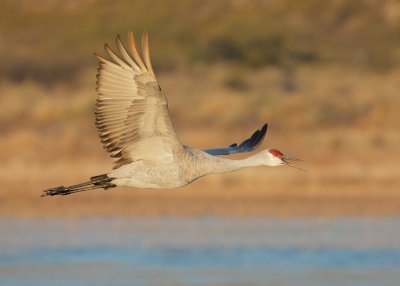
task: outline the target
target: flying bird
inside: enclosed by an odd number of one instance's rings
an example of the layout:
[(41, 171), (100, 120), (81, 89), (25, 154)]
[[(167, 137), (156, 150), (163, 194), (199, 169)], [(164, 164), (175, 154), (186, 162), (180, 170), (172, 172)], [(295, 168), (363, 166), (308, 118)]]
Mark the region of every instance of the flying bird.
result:
[(276, 149), (267, 149), (241, 160), (226, 159), (218, 156), (253, 151), (262, 143), (267, 131), (267, 123), (240, 144), (232, 144), (227, 147), (204, 150), (189, 147), (182, 144), (175, 131), (168, 110), (167, 99), (162, 90), (154, 73), (150, 59), (148, 35), (145, 31), (142, 36), (141, 49), (141, 56), (133, 35), (129, 30), (127, 38), (127, 50), (118, 35), (116, 39), (117, 55), (106, 43), (104, 49), (110, 60), (95, 54), (99, 64), (96, 89), (98, 94), (95, 113), (95, 123), (103, 146), (114, 160), (114, 169), (106, 174), (91, 177), (89, 181), (79, 184), (66, 187), (61, 186), (44, 190), (42, 196), (66, 195), (99, 188), (108, 189), (120, 186), (126, 186), (142, 188), (175, 188), (184, 186), (207, 174), (232, 172), (246, 167), (287, 165), (298, 168), (289, 161), (302, 161), (284, 154)]

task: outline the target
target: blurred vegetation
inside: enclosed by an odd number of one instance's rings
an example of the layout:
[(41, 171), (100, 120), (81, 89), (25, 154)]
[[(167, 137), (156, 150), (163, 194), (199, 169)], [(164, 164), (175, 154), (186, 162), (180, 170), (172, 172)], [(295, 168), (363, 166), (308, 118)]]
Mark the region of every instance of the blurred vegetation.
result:
[[(77, 1), (49, 0), (36, 1), (26, 0), (1, 0), (0, 5), (0, 51), (3, 56), (0, 71), (1, 77), (17, 81), (29, 78), (47, 82), (71, 80), (81, 71), (96, 66), (92, 51), (101, 52), (104, 41), (111, 42), (117, 32), (124, 36), (130, 28), (137, 35), (146, 30), (150, 33), (153, 61), (158, 71), (175, 69), (181, 66), (188, 67), (197, 64), (227, 62), (250, 68), (268, 66), (282, 67), (314, 63), (336, 63), (377, 70), (387, 70), (400, 63), (400, 3), (395, 0), (380, 1), (376, 0), (304, 0), (300, 1), (288, 0), (255, 1), (233, 0), (203, 1), (199, 0), (141, 1), (128, 1), (89, 0)], [(228, 84), (245, 88), (245, 84), (238, 82), (233, 74)]]

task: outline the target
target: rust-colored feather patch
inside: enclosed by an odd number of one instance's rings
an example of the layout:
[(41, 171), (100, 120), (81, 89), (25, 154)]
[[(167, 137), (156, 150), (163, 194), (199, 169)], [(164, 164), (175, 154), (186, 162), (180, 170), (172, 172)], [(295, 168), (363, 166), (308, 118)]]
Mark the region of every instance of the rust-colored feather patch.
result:
[(273, 149), (271, 149), (268, 151), (276, 157), (280, 158), (283, 156), (283, 152), (282, 154), (279, 150)]

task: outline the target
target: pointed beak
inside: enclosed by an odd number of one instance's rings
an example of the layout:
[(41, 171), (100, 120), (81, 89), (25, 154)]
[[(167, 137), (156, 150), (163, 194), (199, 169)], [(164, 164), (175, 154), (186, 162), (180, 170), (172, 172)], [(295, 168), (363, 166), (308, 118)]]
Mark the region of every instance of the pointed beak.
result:
[(281, 159), (285, 165), (298, 169), (302, 171), (307, 172), (306, 170), (299, 167), (295, 165), (291, 164), (292, 163), (288, 161), (299, 161), (304, 162), (304, 160), (296, 158), (286, 155), (282, 155)]

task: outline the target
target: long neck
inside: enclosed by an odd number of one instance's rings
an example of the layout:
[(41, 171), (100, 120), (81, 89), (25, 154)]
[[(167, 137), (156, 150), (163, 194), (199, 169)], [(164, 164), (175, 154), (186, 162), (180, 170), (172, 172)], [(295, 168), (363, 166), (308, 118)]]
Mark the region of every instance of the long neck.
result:
[(219, 157), (213, 162), (212, 167), (210, 170), (210, 173), (221, 173), (232, 172), (243, 168), (250, 167), (265, 165), (263, 161), (263, 159), (259, 154), (255, 154), (255, 155), (248, 157), (244, 159), (234, 160), (222, 158)]

